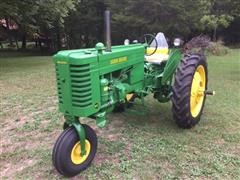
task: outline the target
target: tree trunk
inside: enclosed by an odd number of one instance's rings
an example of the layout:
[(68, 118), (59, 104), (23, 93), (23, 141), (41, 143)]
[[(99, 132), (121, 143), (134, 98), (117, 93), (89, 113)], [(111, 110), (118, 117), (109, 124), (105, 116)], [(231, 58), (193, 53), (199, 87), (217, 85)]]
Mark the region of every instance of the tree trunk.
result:
[(57, 33), (56, 31), (57, 35), (57, 49), (58, 51), (61, 50), (61, 41), (59, 28), (57, 28)]
[(9, 39), (10, 47), (14, 46), (13, 45), (12, 37), (11, 36), (10, 27), (9, 22), (10, 24), (9, 19), (7, 16), (4, 17), (6, 22), (7, 33), (9, 37)]
[(18, 41), (16, 37), (15, 36), (15, 41), (17, 49), (18, 51), (19, 48)]
[(216, 35), (217, 37), (217, 28), (215, 26), (213, 34), (213, 41), (216, 42), (217, 40)]
[(26, 35), (27, 34), (23, 33), (22, 38), (22, 49), (26, 49)]
[(89, 36), (88, 32), (85, 36), (85, 48), (89, 48), (89, 42), (90, 44), (89, 40)]
[(43, 52), (41, 40), (38, 36), (37, 40), (41, 53)]
[(65, 34), (66, 38), (67, 49), (70, 49), (70, 42), (69, 35)]

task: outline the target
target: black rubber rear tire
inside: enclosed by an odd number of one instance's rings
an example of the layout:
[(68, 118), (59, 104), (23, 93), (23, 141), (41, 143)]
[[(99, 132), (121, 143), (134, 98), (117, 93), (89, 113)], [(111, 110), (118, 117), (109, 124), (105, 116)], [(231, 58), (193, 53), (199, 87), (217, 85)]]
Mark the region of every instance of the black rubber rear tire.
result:
[(201, 65), (204, 67), (206, 80), (205, 89), (206, 90), (207, 89), (208, 75), (207, 64), (206, 59), (204, 55), (196, 54), (189, 54), (185, 55), (178, 68), (175, 75), (175, 79), (173, 87), (173, 94), (171, 98), (172, 102), (172, 110), (173, 116), (176, 122), (180, 127), (185, 128), (190, 128), (197, 124), (200, 120), (204, 106), (206, 97), (206, 95), (204, 95), (203, 101), (201, 109), (199, 113), (196, 117), (193, 117), (190, 110), (190, 105), (191, 87), (194, 74), (198, 66)]
[(52, 161), (54, 166), (59, 173), (66, 177), (70, 177), (74, 176), (78, 174), (87, 168), (91, 163), (95, 156), (97, 148), (97, 137), (93, 129), (87, 125), (84, 124), (83, 126), (85, 130), (86, 135), (86, 139), (90, 142), (91, 146), (90, 152), (87, 158), (82, 164), (78, 165), (74, 164), (71, 159), (71, 151), (73, 147), (79, 140), (79, 138), (74, 127), (69, 127), (64, 130), (58, 138), (54, 146), (52, 154)]

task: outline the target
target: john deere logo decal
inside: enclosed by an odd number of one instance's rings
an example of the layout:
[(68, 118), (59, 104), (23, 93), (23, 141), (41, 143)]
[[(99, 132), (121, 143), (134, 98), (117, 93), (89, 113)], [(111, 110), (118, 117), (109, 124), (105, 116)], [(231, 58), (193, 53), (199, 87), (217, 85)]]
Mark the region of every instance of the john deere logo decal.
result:
[(67, 64), (67, 62), (65, 61), (57, 61), (57, 64)]
[(115, 64), (122, 63), (128, 61), (128, 59), (125, 55), (125, 57), (121, 57), (110, 60), (110, 64)]

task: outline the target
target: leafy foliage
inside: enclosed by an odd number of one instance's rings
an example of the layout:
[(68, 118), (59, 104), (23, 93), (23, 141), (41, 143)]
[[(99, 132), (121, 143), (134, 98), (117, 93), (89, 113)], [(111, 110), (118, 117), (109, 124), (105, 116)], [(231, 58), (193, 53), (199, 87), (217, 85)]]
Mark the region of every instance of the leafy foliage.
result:
[(216, 39), (217, 31), (219, 27), (227, 28), (234, 19), (234, 16), (238, 16), (240, 15), (236, 12), (239, 11), (240, 13), (240, 3), (239, 3), (234, 0), (229, 0), (221, 1), (223, 0), (217, 1), (218, 0), (213, 0), (211, 4), (210, 10), (208, 14), (206, 14), (201, 18), (200, 22), (203, 27), (207, 29), (213, 30), (213, 40), (216, 41)]
[(229, 48), (223, 45), (225, 44), (221, 41), (216, 41), (218, 42), (212, 42), (210, 43), (208, 48), (207, 51), (209, 54), (219, 56), (225, 55), (229, 53)]
[(106, 6), (102, 0), (83, 0), (85, 1), (80, 1), (76, 6), (76, 11), (72, 11), (69, 16), (65, 19), (65, 23), (64, 26), (65, 27), (65, 31), (68, 35), (70, 48), (79, 47), (87, 47), (92, 46), (98, 41), (103, 41), (103, 17), (104, 11), (106, 8)]
[[(40, 29), (49, 29), (55, 26), (62, 26), (65, 18), (70, 10), (74, 10), (74, 6), (77, 0), (38, 0), (34, 1), (30, 0), (20, 0), (22, 1), (14, 0), (4, 0), (0, 2), (0, 19), (11, 20), (18, 25), (18, 29), (20, 34), (25, 38), (26, 35), (32, 36), (36, 32)], [(8, 30), (10, 29), (5, 29)]]
[(193, 3), (186, 0), (179, 1), (171, 0), (151, 0), (147, 1), (141, 0), (139, 1), (127, 1), (125, 6), (121, 8), (120, 3), (116, 1), (112, 4), (110, 6), (113, 11), (113, 16), (115, 27), (118, 27), (122, 34), (130, 36), (138, 36), (144, 33), (155, 33), (159, 31), (163, 31), (169, 36), (174, 36), (179, 35), (186, 36), (190, 34), (194, 29), (198, 29), (198, 24), (201, 17), (208, 12), (210, 4), (208, 1), (202, 0), (198, 0)]
[(201, 20), (201, 23), (205, 25), (207, 27), (211, 29), (214, 29), (218, 27), (218, 26), (222, 26), (226, 28), (230, 23), (233, 19), (233, 17), (229, 15), (225, 14), (219, 16), (215, 15), (204, 15)]
[[(92, 47), (98, 41), (103, 41), (103, 16), (104, 10), (109, 9), (112, 14), (112, 36), (113, 44), (121, 44), (125, 38), (133, 40), (138, 38), (147, 33), (156, 33), (160, 31), (164, 32), (168, 37), (173, 38), (176, 36), (188, 39), (202, 32), (213, 34), (213, 39), (217, 39), (217, 33), (223, 29), (236, 23), (240, 13), (240, 4), (239, 0), (197, 0), (193, 1), (183, 0), (179, 1), (175, 0), (120, 0), (38, 0), (34, 1), (30, 0), (2, 0), (0, 3), (0, 19), (10, 20), (16, 23), (19, 28), (15, 34), (0, 23), (0, 37), (3, 30), (9, 37), (9, 39), (15, 38), (16, 40), (21, 38), (23, 42), (26, 37), (30, 38), (37, 34), (51, 40), (51, 46), (55, 49), (61, 49), (64, 43), (68, 45), (64, 47), (66, 48)], [(236, 32), (236, 25), (229, 29)]]

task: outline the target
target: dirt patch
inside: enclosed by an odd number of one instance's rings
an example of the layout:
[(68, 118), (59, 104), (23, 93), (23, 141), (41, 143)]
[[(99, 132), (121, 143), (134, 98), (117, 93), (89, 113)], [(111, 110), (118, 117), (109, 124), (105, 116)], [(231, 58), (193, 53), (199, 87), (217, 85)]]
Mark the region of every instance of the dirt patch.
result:
[(120, 163), (120, 159), (119, 161), (118, 157), (107, 155), (102, 153), (100, 154), (96, 154), (96, 155), (93, 162), (94, 164), (98, 165), (108, 162), (112, 162), (110, 163), (116, 164)]
[(232, 146), (228, 147), (227, 152), (233, 155), (237, 155), (235, 156), (238, 157), (240, 162), (240, 145), (234, 145), (236, 146)]
[(215, 144), (220, 145), (224, 145), (226, 143), (224, 139), (222, 138), (220, 139), (218, 139), (214, 141)]
[(23, 161), (20, 161), (14, 164), (12, 163), (5, 163), (1, 169), (1, 176), (3, 177), (7, 177), (9, 179), (14, 179), (14, 176), (19, 172), (26, 168), (34, 165), (37, 161), (38, 160), (29, 159), (27, 159)]

